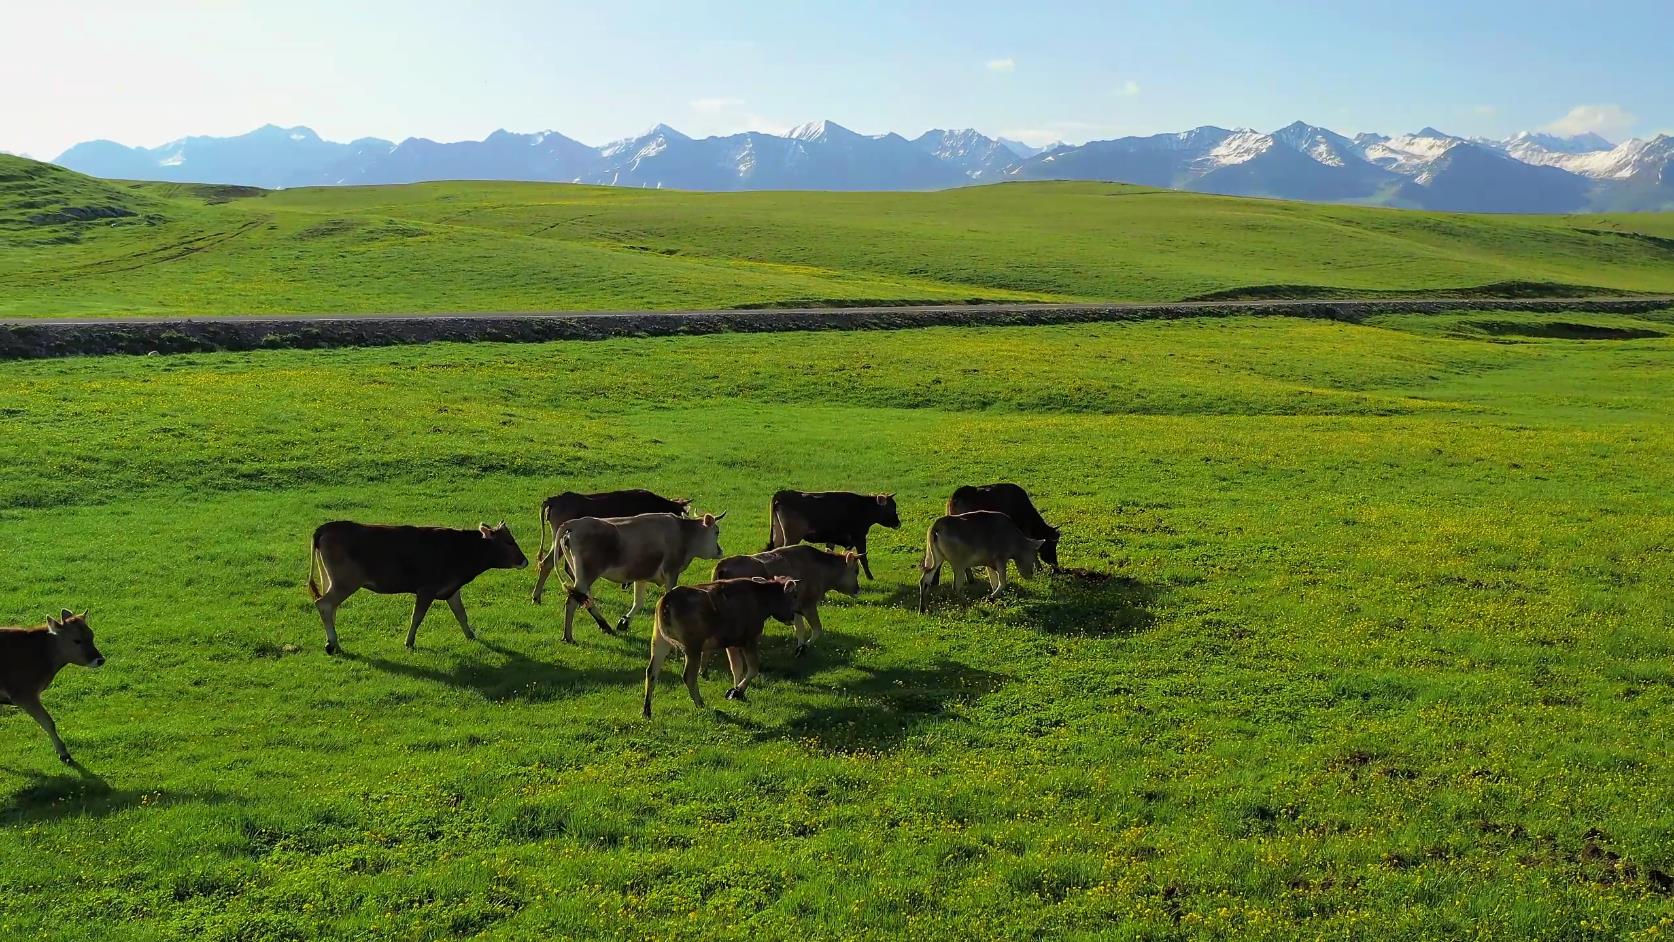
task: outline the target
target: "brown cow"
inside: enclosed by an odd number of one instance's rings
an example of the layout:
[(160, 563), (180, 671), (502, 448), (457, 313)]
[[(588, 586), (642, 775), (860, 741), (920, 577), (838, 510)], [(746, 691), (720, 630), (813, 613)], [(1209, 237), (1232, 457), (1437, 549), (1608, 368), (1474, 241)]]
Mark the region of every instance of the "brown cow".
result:
[(1010, 517), (1028, 538), (1043, 540), (1039, 558), (1056, 572), (1060, 569), (1057, 553), (1061, 530), (1046, 523), (1026, 491), (1015, 483), (1002, 482), (977, 486), (968, 485), (957, 488), (947, 503), (946, 514), (955, 515), (980, 510), (1001, 512)]
[[(546, 582), (560, 556), (554, 545), (549, 553), (546, 543), (549, 529), (555, 536), (558, 527), (569, 520), (585, 517), (611, 518), (632, 516), (649, 513), (669, 513), (687, 517), (691, 500), (684, 498), (665, 498), (645, 489), (623, 489), (591, 494), (567, 492), (545, 499), (540, 510), (540, 543), (537, 556), (538, 578), (533, 597), (535, 604), (541, 603)], [(566, 576), (573, 578), (573, 573), (565, 572)]]
[(801, 588), (793, 631), (796, 643), (795, 653), (799, 656), (805, 653), (810, 643), (823, 634), (817, 604), (833, 589), (851, 596), (859, 595), (859, 555), (852, 550), (843, 554), (829, 553), (809, 545), (796, 545), (755, 554), (727, 557), (716, 565), (713, 575), (714, 580), (757, 577), (766, 578), (780, 576), (796, 580)]
[(770, 538), (766, 549), (771, 550), (803, 542), (839, 546), (857, 551), (867, 578), (873, 579), (867, 552), (867, 533), (875, 523), (895, 530), (901, 525), (893, 493), (869, 495), (849, 492), (806, 492), (782, 490), (773, 495), (770, 505)]
[(434, 600), (446, 601), (468, 640), (474, 639), (460, 595), (462, 588), (488, 569), (525, 569), (530, 563), (504, 522), (493, 528), (484, 523), (474, 530), (429, 527), (368, 525), (337, 520), (320, 526), (313, 534), (308, 587), (325, 626), (328, 655), (340, 652), (335, 626), (335, 612), (346, 599), (362, 588), (381, 594), (415, 594), (416, 603), (405, 645), (414, 649), (417, 630)]
[(796, 581), (778, 577), (771, 579), (731, 579), (670, 589), (658, 602), (655, 611), (650, 660), (646, 673), (643, 714), (648, 719), (652, 714), (652, 699), (656, 678), (667, 655), (677, 647), (685, 653), (684, 679), (693, 702), (700, 710), (705, 706), (697, 685), (699, 666), (707, 650), (726, 649), (734, 681), (726, 698), (743, 700), (748, 683), (759, 674), (759, 643), (765, 621), (769, 616), (787, 625), (793, 621), (800, 591)]
[(953, 588), (956, 598), (964, 586), (967, 568), (980, 565), (988, 568), (993, 589), (987, 599), (995, 600), (1007, 584), (1007, 561), (1015, 561), (1023, 578), (1032, 578), (1036, 570), (1037, 555), (1044, 541), (1028, 538), (1008, 515), (992, 511), (974, 511), (969, 513), (939, 517), (927, 531), (925, 556), (921, 568), (919, 611), (927, 612), (929, 588), (936, 583), (943, 562), (951, 565), (953, 572)]
[(85, 612), (77, 615), (64, 608), (57, 619), (49, 617), (45, 625), (31, 628), (0, 627), (0, 705), (14, 705), (34, 719), (48, 735), (61, 762), (72, 763), (71, 755), (60, 737), (53, 719), (41, 703), (41, 696), (64, 666), (71, 663), (94, 668), (100, 667), (106, 661), (95, 645)]
[(634, 585), (634, 601), (615, 626), (619, 630), (626, 629), (643, 601), (647, 585), (655, 583), (666, 590), (675, 587), (681, 574), (694, 558), (717, 559), (722, 556), (719, 539), (721, 515), (705, 515), (699, 519), (687, 519), (667, 512), (616, 518), (582, 517), (559, 526), (554, 542), (576, 578), (567, 596), (563, 641), (574, 644), (572, 629), (576, 607), (584, 607), (607, 634), (613, 630), (598, 611), (590, 589), (600, 577), (609, 582)]

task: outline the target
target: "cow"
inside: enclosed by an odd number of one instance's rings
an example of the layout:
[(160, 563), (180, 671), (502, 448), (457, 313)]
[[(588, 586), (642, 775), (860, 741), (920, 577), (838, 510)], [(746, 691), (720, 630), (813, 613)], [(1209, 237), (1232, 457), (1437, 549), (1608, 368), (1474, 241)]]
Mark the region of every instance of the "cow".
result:
[(54, 721), (39, 699), (62, 668), (70, 663), (98, 669), (106, 660), (97, 648), (85, 612), (77, 615), (64, 608), (57, 619), (49, 617), (45, 625), (26, 628), (0, 627), (0, 705), (14, 705), (28, 715), (47, 733), (61, 762), (69, 765), (73, 760), (58, 732)]
[(555, 536), (557, 528), (567, 521), (583, 517), (614, 518), (650, 513), (671, 513), (677, 516), (688, 516), (691, 500), (687, 498), (666, 498), (644, 489), (625, 489), (589, 494), (567, 492), (545, 499), (540, 508), (540, 541), (537, 558), (538, 578), (533, 597), (536, 604), (541, 602), (546, 582), (560, 556), (555, 545), (549, 553), (546, 536), (550, 530)]
[(434, 600), (445, 600), (468, 640), (475, 638), (459, 593), (463, 587), (489, 569), (523, 569), (530, 563), (504, 522), (492, 527), (482, 523), (476, 530), (431, 527), (370, 525), (336, 520), (319, 526), (312, 535), (308, 588), (325, 626), (327, 655), (341, 652), (335, 628), (335, 613), (346, 599), (362, 588), (381, 594), (415, 594), (416, 602), (405, 644), (409, 651), (415, 647), (417, 630)]
[(843, 554), (829, 553), (812, 546), (796, 545), (752, 555), (730, 556), (718, 562), (711, 577), (715, 580), (756, 577), (767, 578), (781, 576), (796, 580), (801, 588), (793, 629), (796, 656), (803, 655), (811, 642), (823, 634), (817, 605), (833, 588), (852, 597), (859, 594), (859, 554), (851, 550)]
[(1027, 538), (1043, 540), (1040, 559), (1055, 572), (1060, 571), (1057, 551), (1061, 530), (1046, 523), (1026, 491), (1018, 484), (1002, 482), (977, 486), (967, 485), (957, 488), (947, 503), (946, 514), (955, 515), (980, 510), (1001, 512), (1010, 517)]
[(726, 649), (734, 683), (725, 697), (743, 701), (748, 683), (759, 674), (759, 642), (767, 617), (788, 625), (793, 621), (801, 591), (796, 581), (780, 577), (723, 580), (671, 589), (659, 600), (655, 610), (650, 659), (646, 672), (643, 713), (648, 719), (652, 714), (652, 699), (656, 678), (666, 657), (676, 647), (685, 653), (684, 681), (694, 704), (701, 710), (705, 706), (697, 685), (699, 667), (704, 653), (716, 649)]
[(773, 495), (770, 506), (770, 537), (765, 550), (772, 550), (804, 542), (825, 544), (829, 548), (839, 546), (856, 551), (867, 579), (873, 579), (867, 552), (867, 533), (875, 523), (895, 530), (901, 525), (893, 493), (869, 495), (847, 492), (806, 492), (782, 490)]
[(562, 553), (576, 580), (567, 593), (563, 641), (574, 644), (572, 629), (576, 608), (584, 606), (605, 633), (613, 632), (598, 610), (590, 589), (596, 580), (635, 585), (632, 606), (620, 618), (615, 629), (624, 631), (643, 602), (647, 585), (654, 583), (668, 590), (674, 588), (681, 574), (694, 558), (719, 559), (722, 555), (719, 539), (721, 515), (706, 515), (695, 520), (668, 513), (655, 513), (615, 518), (582, 517), (560, 525), (555, 534), (556, 552)]
[(1027, 537), (1008, 515), (993, 511), (974, 511), (963, 514), (942, 516), (933, 522), (927, 533), (925, 555), (921, 568), (919, 612), (927, 612), (929, 588), (937, 582), (942, 564), (947, 563), (953, 568), (953, 589), (956, 597), (963, 588), (968, 568), (978, 565), (988, 567), (992, 589), (988, 600), (996, 600), (1007, 584), (1007, 561), (1015, 561), (1020, 575), (1031, 579), (1036, 571), (1037, 556), (1045, 541)]

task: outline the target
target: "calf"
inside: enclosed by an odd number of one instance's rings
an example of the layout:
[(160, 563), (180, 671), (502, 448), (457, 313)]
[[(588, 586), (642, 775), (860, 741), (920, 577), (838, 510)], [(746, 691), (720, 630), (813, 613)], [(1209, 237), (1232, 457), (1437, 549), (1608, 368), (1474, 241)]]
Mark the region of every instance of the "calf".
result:
[(614, 518), (650, 513), (671, 513), (681, 517), (689, 514), (690, 499), (668, 499), (644, 489), (625, 489), (589, 494), (567, 492), (545, 499), (540, 510), (540, 543), (537, 556), (538, 578), (533, 597), (535, 604), (541, 602), (546, 582), (560, 556), (554, 545), (549, 553), (546, 543), (549, 529), (556, 537), (557, 528), (567, 521), (583, 517)]
[(996, 599), (1007, 584), (1007, 562), (1015, 560), (1020, 575), (1031, 579), (1035, 573), (1037, 555), (1044, 541), (1027, 537), (1008, 515), (992, 511), (974, 511), (967, 513), (940, 517), (928, 529), (920, 582), (920, 613), (927, 611), (929, 588), (936, 583), (943, 562), (952, 566), (954, 591), (956, 598), (967, 579), (966, 570), (979, 564), (988, 568), (993, 589), (987, 599)]
[(704, 653), (716, 649), (726, 649), (734, 681), (726, 699), (744, 699), (748, 683), (759, 674), (759, 641), (767, 617), (790, 625), (795, 615), (800, 591), (796, 581), (777, 577), (721, 580), (698, 585), (671, 588), (659, 601), (655, 611), (650, 660), (646, 673), (643, 714), (648, 719), (652, 714), (652, 698), (657, 675), (671, 650), (679, 647), (685, 654), (684, 680), (694, 704), (701, 709), (705, 706), (697, 685), (699, 667)]
[(793, 632), (796, 642), (795, 652), (799, 656), (805, 653), (811, 641), (823, 635), (817, 604), (833, 589), (851, 596), (858, 595), (859, 556), (854, 550), (840, 555), (823, 551), (813, 546), (798, 545), (768, 551), (750, 556), (739, 555), (725, 558), (716, 565), (713, 575), (714, 580), (756, 577), (766, 578), (781, 576), (795, 580), (801, 588), (796, 607), (796, 616)]
[(1017, 484), (1002, 482), (988, 485), (959, 487), (948, 500), (946, 514), (953, 515), (982, 510), (1006, 513), (1027, 537), (1043, 541), (1040, 559), (1055, 571), (1060, 570), (1057, 551), (1061, 530), (1046, 523), (1025, 490)]
[(74, 614), (65, 608), (57, 619), (49, 618), (44, 626), (28, 628), (0, 627), (0, 705), (14, 705), (34, 719), (48, 735), (60, 760), (68, 765), (72, 759), (56, 728), (55, 722), (39, 699), (62, 668), (71, 663), (96, 669), (106, 660), (96, 647), (85, 613)]
[(338, 520), (320, 526), (313, 533), (308, 588), (324, 623), (328, 655), (340, 652), (335, 626), (335, 612), (347, 598), (362, 588), (381, 594), (415, 594), (416, 602), (405, 646), (415, 648), (417, 630), (434, 600), (445, 600), (468, 639), (475, 639), (459, 594), (462, 588), (488, 569), (522, 569), (530, 563), (504, 523), (467, 530), (429, 527), (368, 525)]
[(644, 599), (646, 586), (653, 583), (671, 590), (693, 558), (718, 559), (723, 555), (719, 544), (719, 522), (725, 514), (689, 519), (666, 512), (614, 518), (583, 517), (561, 524), (555, 535), (555, 546), (573, 572), (575, 581), (567, 596), (563, 641), (574, 644), (572, 629), (576, 607), (585, 607), (604, 632), (613, 631), (598, 611), (590, 590), (596, 580), (635, 585), (632, 607), (617, 622), (616, 629), (626, 629)]
[(857, 551), (861, 565), (868, 579), (873, 579), (867, 553), (867, 533), (875, 523), (895, 530), (901, 524), (893, 494), (868, 495), (846, 492), (806, 492), (782, 490), (774, 494), (770, 507), (770, 537), (766, 549), (771, 550), (804, 542), (826, 544), (827, 548), (838, 546)]

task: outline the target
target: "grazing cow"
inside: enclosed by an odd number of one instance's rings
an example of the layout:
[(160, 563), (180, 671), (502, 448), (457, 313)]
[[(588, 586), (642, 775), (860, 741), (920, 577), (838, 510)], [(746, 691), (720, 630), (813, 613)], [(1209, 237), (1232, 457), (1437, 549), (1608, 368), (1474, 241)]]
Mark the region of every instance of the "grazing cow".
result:
[(64, 608), (57, 619), (49, 617), (45, 625), (31, 628), (0, 627), (0, 705), (14, 705), (34, 719), (48, 735), (61, 762), (72, 763), (71, 755), (60, 737), (53, 719), (42, 704), (40, 698), (62, 668), (71, 663), (94, 668), (100, 667), (106, 660), (96, 647), (85, 613), (77, 615)]
[(748, 683), (759, 674), (759, 643), (766, 618), (771, 617), (787, 625), (793, 621), (800, 592), (795, 580), (778, 577), (721, 580), (697, 585), (671, 588), (658, 602), (655, 611), (650, 660), (646, 673), (643, 714), (648, 719), (652, 714), (652, 697), (656, 678), (671, 649), (680, 648), (685, 654), (684, 679), (693, 702), (700, 710), (705, 706), (697, 685), (699, 666), (705, 652), (716, 649), (726, 649), (734, 683), (725, 697), (743, 701)]
[(655, 583), (666, 590), (674, 588), (681, 574), (694, 558), (717, 559), (722, 556), (719, 540), (721, 514), (690, 519), (663, 512), (616, 518), (582, 517), (560, 525), (555, 535), (555, 545), (574, 574), (575, 581), (567, 596), (563, 641), (573, 643), (572, 625), (577, 606), (585, 607), (604, 632), (613, 631), (599, 612), (590, 590), (600, 577), (609, 582), (635, 585), (632, 607), (617, 622), (616, 629), (626, 629), (643, 601), (647, 584)]
[(338, 521), (322, 525), (313, 533), (308, 588), (324, 623), (328, 655), (340, 652), (335, 626), (335, 612), (347, 598), (362, 588), (381, 594), (415, 594), (416, 602), (405, 646), (415, 648), (417, 630), (434, 600), (447, 602), (468, 640), (474, 638), (459, 591), (488, 569), (522, 569), (530, 563), (503, 522), (494, 528), (482, 523), (476, 530), (407, 526), (384, 526)]
[(941, 566), (945, 562), (953, 568), (953, 587), (956, 598), (963, 587), (969, 567), (979, 565), (988, 568), (993, 589), (987, 599), (995, 600), (1007, 584), (1007, 561), (1015, 561), (1023, 578), (1032, 578), (1035, 572), (1037, 555), (1044, 541), (1027, 537), (1008, 515), (993, 511), (974, 511), (967, 513), (940, 517), (928, 529), (920, 582), (920, 613), (927, 611), (929, 589), (938, 579)]
[(770, 507), (770, 538), (766, 549), (771, 550), (804, 542), (825, 544), (829, 548), (838, 546), (857, 551), (861, 565), (868, 579), (873, 579), (867, 553), (867, 535), (871, 525), (878, 524), (893, 529), (899, 528), (900, 522), (893, 494), (866, 495), (848, 492), (806, 492), (782, 490), (774, 494)]
[[(546, 582), (560, 556), (554, 544), (550, 553), (547, 546), (547, 535), (550, 529), (555, 538), (557, 528), (567, 521), (583, 517), (614, 518), (650, 513), (671, 513), (677, 516), (688, 516), (691, 500), (682, 498), (668, 499), (644, 489), (625, 489), (589, 494), (567, 492), (545, 499), (540, 510), (540, 543), (537, 556), (538, 578), (533, 597), (536, 604), (541, 602)], [(573, 578), (573, 572), (564, 574)]]
[(817, 604), (833, 589), (855, 597), (859, 592), (859, 555), (853, 551), (839, 555), (806, 545), (795, 545), (748, 556), (740, 555), (725, 558), (716, 565), (713, 575), (714, 580), (757, 577), (766, 578), (781, 576), (795, 580), (801, 588), (793, 631), (796, 643), (795, 653), (799, 656), (805, 653), (810, 643), (823, 634)]
[(946, 514), (955, 515), (980, 510), (1001, 512), (1010, 517), (1027, 537), (1044, 541), (1039, 555), (1041, 560), (1055, 571), (1060, 569), (1057, 551), (1061, 530), (1046, 523), (1025, 490), (1017, 484), (1004, 482), (978, 486), (963, 485), (954, 491), (947, 504)]

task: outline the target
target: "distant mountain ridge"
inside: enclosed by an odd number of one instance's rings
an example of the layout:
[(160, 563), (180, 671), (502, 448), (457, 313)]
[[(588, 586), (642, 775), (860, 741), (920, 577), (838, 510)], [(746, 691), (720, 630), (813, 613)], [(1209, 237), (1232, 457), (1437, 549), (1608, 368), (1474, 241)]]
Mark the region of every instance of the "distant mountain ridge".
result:
[(105, 139), (76, 144), (53, 162), (98, 177), (251, 185), (265, 187), (405, 183), (450, 179), (521, 180), (723, 191), (777, 189), (868, 190), (927, 190), (1008, 180), (1095, 179), (1222, 194), (1482, 212), (1567, 212), (1594, 209), (1674, 210), (1674, 136), (1612, 144), (1599, 136), (1523, 132), (1505, 140), (1465, 139), (1429, 127), (1404, 135), (1361, 134), (1353, 138), (1299, 121), (1270, 133), (1205, 126), (1181, 132), (1037, 148), (970, 129), (934, 129), (910, 140), (897, 134), (864, 135), (827, 120), (777, 135), (753, 132), (695, 139), (661, 123), (641, 135), (593, 147), (554, 131), (522, 134), (499, 129), (481, 141), (440, 142), (414, 137), (398, 143), (370, 137), (344, 143), (324, 140), (309, 128), (268, 125), (234, 137), (188, 137), (153, 148), (128, 147)]

